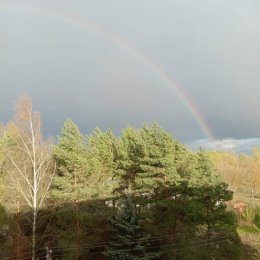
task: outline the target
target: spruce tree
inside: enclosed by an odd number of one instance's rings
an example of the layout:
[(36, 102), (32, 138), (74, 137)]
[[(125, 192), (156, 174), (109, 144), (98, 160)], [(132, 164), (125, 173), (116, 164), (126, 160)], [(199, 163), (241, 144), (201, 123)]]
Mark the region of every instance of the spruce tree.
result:
[(119, 206), (120, 208), (118, 214), (111, 218), (109, 223), (110, 229), (110, 238), (108, 246), (105, 254), (109, 260), (138, 260), (159, 259), (159, 254), (158, 249), (151, 251), (151, 246), (149, 242), (150, 236), (143, 233), (140, 225), (138, 217), (136, 213), (136, 209), (130, 197), (125, 197), (121, 202)]

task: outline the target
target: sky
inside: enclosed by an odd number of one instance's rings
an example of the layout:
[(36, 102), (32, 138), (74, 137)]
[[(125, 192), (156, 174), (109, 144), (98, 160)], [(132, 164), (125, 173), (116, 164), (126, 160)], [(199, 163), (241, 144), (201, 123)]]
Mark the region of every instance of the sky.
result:
[(26, 93), (32, 98), (35, 110), (39, 111), (42, 117), (44, 135), (58, 135), (65, 120), (69, 117), (76, 122), (84, 134), (89, 134), (96, 126), (106, 131), (109, 127), (117, 134), (129, 124), (139, 128), (146, 122), (150, 123), (155, 121), (181, 141), (196, 150), (199, 146), (211, 149), (245, 152), (249, 152), (253, 146), (260, 146), (260, 23), (260, 0), (254, 0), (130, 0), (100, 0), (96, 1), (86, 0), (33, 0), (0, 0), (0, 121), (6, 123), (12, 118), (14, 105), (22, 94)]

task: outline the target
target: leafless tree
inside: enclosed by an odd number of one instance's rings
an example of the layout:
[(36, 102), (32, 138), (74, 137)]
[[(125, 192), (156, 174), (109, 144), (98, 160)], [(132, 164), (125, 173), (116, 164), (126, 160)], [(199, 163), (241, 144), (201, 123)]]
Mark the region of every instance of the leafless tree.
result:
[(33, 112), (31, 99), (26, 96), (22, 96), (16, 106), (16, 113), (12, 129), (11, 140), (6, 149), (7, 163), (5, 167), (14, 189), (32, 212), (32, 219), (30, 219), (32, 227), (32, 260), (36, 260), (36, 233), (39, 209), (42, 207), (51, 184), (55, 169), (51, 155), (51, 145), (50, 140), (44, 142), (41, 133), (41, 122), (39, 113)]

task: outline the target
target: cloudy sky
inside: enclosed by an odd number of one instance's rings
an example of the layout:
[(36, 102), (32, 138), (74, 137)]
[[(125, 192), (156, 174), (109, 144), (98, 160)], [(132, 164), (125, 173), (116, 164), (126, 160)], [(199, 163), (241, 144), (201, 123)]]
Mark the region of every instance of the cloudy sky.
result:
[(57, 135), (66, 118), (72, 118), (80, 127), (83, 133), (89, 133), (97, 126), (104, 130), (110, 128), (117, 134), (129, 124), (139, 127), (145, 122), (157, 121), (177, 138), (194, 148), (201, 146), (211, 149), (223, 149), (241, 151), (249, 151), (252, 147), (260, 144), (260, 0), (124, 0), (72, 0), (33, 0), (0, 0), (0, 121), (5, 123), (12, 118), (14, 102), (25, 92), (33, 98), (34, 109), (41, 112), (45, 135)]

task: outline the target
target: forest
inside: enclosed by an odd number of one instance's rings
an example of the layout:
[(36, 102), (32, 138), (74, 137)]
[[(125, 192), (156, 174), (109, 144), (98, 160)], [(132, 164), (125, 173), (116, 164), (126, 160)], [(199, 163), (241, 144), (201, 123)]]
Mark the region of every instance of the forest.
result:
[[(27, 96), (22, 96), (17, 103), (13, 120), (0, 127), (0, 176), (1, 180), (0, 193), (0, 259), (20, 260), (53, 259), (77, 260), (84, 259), (144, 260), (153, 259), (167, 260), (240, 259), (259, 259), (259, 251), (251, 245), (245, 245), (240, 234), (251, 233), (259, 236), (260, 224), (259, 198), (260, 192), (260, 149), (256, 148), (251, 155), (222, 152), (192, 151), (155, 123), (150, 125), (145, 124), (140, 129), (130, 126), (123, 129), (120, 136), (116, 136), (111, 130), (103, 131), (97, 128), (90, 134), (82, 134), (77, 124), (70, 119), (66, 119), (58, 137), (46, 139), (43, 135), (40, 114), (33, 111), (31, 99)], [(244, 204), (239, 208), (235, 207), (236, 203)]]

